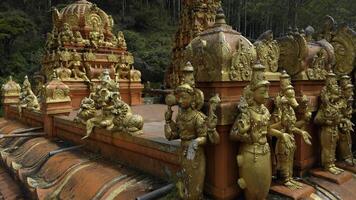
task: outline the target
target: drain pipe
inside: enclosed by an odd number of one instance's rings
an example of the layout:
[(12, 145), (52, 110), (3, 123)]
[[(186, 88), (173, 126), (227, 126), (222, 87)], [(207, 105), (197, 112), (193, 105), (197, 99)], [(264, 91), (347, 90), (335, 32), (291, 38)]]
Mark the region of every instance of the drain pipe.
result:
[(43, 127), (32, 127), (34, 128), (22, 129), (13, 131), (9, 134), (17, 134), (26, 133), (34, 131), (38, 131), (43, 129)]
[(74, 150), (78, 149), (83, 147), (85, 145), (76, 145), (78, 146), (74, 146), (65, 148), (58, 149), (50, 152), (48, 154), (50, 157), (63, 152)]
[(139, 197), (136, 198), (136, 200), (153, 200), (163, 196), (167, 194), (174, 188), (174, 184), (171, 184), (167, 185), (151, 192), (143, 195)]
[(6, 138), (10, 138), (25, 137), (33, 137), (44, 136), (48, 134), (41, 132), (43, 133), (30, 133), (16, 134), (12, 134), (8, 135), (0, 134), (0, 139)]

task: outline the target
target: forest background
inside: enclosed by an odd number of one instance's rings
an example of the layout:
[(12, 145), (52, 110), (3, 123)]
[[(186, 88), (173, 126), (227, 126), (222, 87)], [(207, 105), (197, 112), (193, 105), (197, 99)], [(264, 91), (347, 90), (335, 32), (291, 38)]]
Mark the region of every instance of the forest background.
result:
[[(163, 82), (164, 71), (170, 63), (172, 45), (175, 33), (179, 24), (179, 13), (182, 8), (181, 4), (183, 0), (90, 0), (113, 17), (115, 23), (114, 32), (120, 30), (124, 32), (129, 51), (135, 55), (135, 67), (143, 72), (143, 81), (158, 82)], [(330, 15), (334, 17), (337, 22), (345, 22), (352, 27), (356, 27), (356, 0), (222, 0), (224, 10), (227, 17), (228, 24), (253, 41), (266, 30), (271, 29), (277, 37), (286, 33), (289, 26), (303, 28), (310, 25), (317, 29), (322, 23), (325, 16)], [(13, 75), (16, 80), (21, 81), (26, 74), (32, 75), (40, 69), (42, 56), (44, 52), (44, 46), (46, 38), (46, 33), (51, 31), (52, 27), (51, 14), (51, 8), (56, 6), (59, 10), (74, 0), (0, 0), (0, 83), (1, 85), (9, 74)]]

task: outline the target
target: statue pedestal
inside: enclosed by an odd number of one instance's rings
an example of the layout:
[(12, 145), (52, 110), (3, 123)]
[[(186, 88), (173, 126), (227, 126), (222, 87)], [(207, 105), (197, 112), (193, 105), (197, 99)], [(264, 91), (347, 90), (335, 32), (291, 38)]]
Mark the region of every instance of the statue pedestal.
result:
[(356, 162), (354, 166), (352, 166), (347, 163), (343, 161), (339, 161), (341, 162), (337, 162), (336, 165), (338, 167), (347, 171), (349, 171), (356, 174)]
[(142, 95), (142, 91), (144, 87), (141, 83), (142, 82), (132, 82), (128, 80), (119, 80), (120, 87), (120, 92), (122, 100), (131, 106), (136, 105), (141, 105), (143, 102)]
[(277, 184), (272, 184), (271, 188), (270, 189), (271, 192), (277, 193), (283, 196), (285, 196), (295, 200), (304, 199), (306, 199), (310, 197), (310, 195), (316, 191), (314, 188), (308, 185), (302, 183), (303, 185), (303, 187), (299, 189), (293, 190), (285, 186)]
[(54, 133), (53, 117), (57, 115), (69, 115), (72, 110), (72, 107), (71, 102), (66, 101), (66, 102), (43, 103), (42, 104), (41, 106), (41, 110), (43, 114), (43, 125), (44, 131), (49, 137), (53, 137), (55, 136)]
[(311, 170), (310, 172), (313, 176), (328, 180), (339, 185), (341, 185), (349, 181), (353, 178), (353, 175), (349, 172), (346, 171), (340, 174), (336, 175), (333, 174), (329, 172), (325, 171), (322, 169), (314, 169), (316, 170)]
[(9, 119), (10, 115), (9, 117), (10, 107), (12, 105), (17, 105), (19, 102), (19, 96), (4, 96), (3, 99), (3, 107), (4, 111), (3, 109), (4, 117), (5, 119)]

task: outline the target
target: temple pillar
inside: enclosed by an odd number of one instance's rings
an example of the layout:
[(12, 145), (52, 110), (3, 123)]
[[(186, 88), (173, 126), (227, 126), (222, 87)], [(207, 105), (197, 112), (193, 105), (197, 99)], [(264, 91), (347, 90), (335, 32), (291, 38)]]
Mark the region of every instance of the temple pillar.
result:
[(14, 81), (13, 81), (11, 76), (10, 76), (8, 81), (2, 86), (2, 95), (3, 111), (4, 117), (5, 119), (9, 119), (10, 115), (9, 114), (11, 105), (17, 105), (19, 102), (20, 91), (21, 89), (19, 85)]
[(72, 104), (71, 99), (69, 95), (70, 91), (69, 87), (61, 81), (54, 76), (53, 80), (47, 83), (43, 92), (43, 97), (41, 106), (41, 110), (43, 114), (43, 118), (44, 132), (47, 133), (49, 138), (53, 138), (55, 136), (54, 131), (54, 116), (61, 115), (68, 115), (72, 110)]

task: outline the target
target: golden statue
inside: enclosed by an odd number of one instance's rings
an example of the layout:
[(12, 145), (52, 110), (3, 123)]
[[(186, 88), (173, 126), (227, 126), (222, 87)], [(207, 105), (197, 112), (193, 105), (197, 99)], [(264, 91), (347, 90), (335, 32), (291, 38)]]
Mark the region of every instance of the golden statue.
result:
[(122, 31), (119, 31), (117, 37), (117, 46), (125, 50), (127, 49), (127, 45), (125, 40), (124, 35)]
[(86, 82), (90, 82), (90, 81), (87, 76), (86, 73), (85, 67), (82, 64), (82, 58), (80, 54), (74, 49), (74, 50), (72, 54), (72, 61), (69, 65), (68, 67), (71, 68), (69, 67), (73, 66), (72, 73), (75, 79), (77, 80), (79, 78), (85, 81)]
[(23, 107), (24, 108), (26, 108), (30, 110), (39, 110), (40, 108), (40, 106), (38, 100), (36, 96), (33, 92), (31, 88), (31, 85), (29, 81), (27, 76), (25, 76), (25, 80), (24, 80), (20, 95), (20, 99), (18, 107), (19, 113), (21, 117)]
[(87, 120), (91, 119), (92, 118), (96, 115), (95, 103), (93, 99), (86, 97), (81, 101), (81, 103), (80, 108), (77, 115), (74, 119), (74, 121), (79, 123), (86, 124)]
[(78, 45), (89, 45), (89, 41), (84, 39), (83, 38), (80, 32), (81, 31), (76, 31), (74, 34), (74, 38), (73, 42)]
[(89, 34), (89, 39), (90, 43), (93, 47), (97, 49), (99, 46), (103, 44), (105, 39), (104, 36), (103, 32), (100, 30), (96, 21), (93, 21), (92, 25), (92, 29), (90, 33)]
[(273, 125), (273, 127), (282, 131), (289, 134), (292, 142), (292, 147), (288, 148), (285, 142), (279, 138), (277, 140), (275, 152), (277, 161), (277, 171), (280, 179), (285, 186), (291, 189), (298, 189), (302, 187), (302, 184), (293, 179), (293, 166), (294, 156), (296, 145), (294, 138), (294, 134), (298, 134), (302, 136), (304, 140), (307, 144), (311, 145), (311, 137), (308, 132), (301, 129), (301, 125), (305, 123), (297, 123), (297, 119), (295, 111), (299, 105), (295, 97), (295, 92), (293, 87), (290, 83), (290, 78), (288, 74), (284, 71), (281, 76), (281, 91), (275, 100), (277, 120), (277, 123)]
[[(177, 184), (178, 193), (181, 199), (190, 200), (198, 200), (202, 199), (205, 176), (206, 165), (204, 147), (208, 140), (212, 143), (215, 144), (219, 143), (220, 138), (216, 130), (217, 120), (215, 113), (216, 106), (220, 103), (220, 98), (216, 95), (209, 100), (209, 114), (207, 118), (200, 110), (202, 108), (204, 101), (204, 96), (201, 90), (194, 87), (194, 78), (188, 80), (187, 77), (191, 77), (187, 72), (187, 76), (181, 79), (185, 81), (175, 89), (174, 94), (167, 95), (166, 100), (168, 108), (165, 114), (165, 118), (166, 122), (165, 127), (165, 135), (168, 140), (181, 139), (180, 160), (182, 168), (181, 175)], [(175, 121), (172, 120), (172, 116), (173, 112), (171, 106), (178, 104), (179, 110)], [(194, 69), (189, 63), (185, 66), (185, 70), (192, 73)]]
[(352, 143), (351, 132), (353, 131), (353, 127), (354, 125), (351, 120), (352, 119), (353, 109), (352, 107), (353, 103), (353, 98), (354, 94), (353, 91), (354, 87), (351, 83), (351, 79), (349, 76), (345, 75), (343, 76), (342, 76), (340, 81), (341, 95), (340, 103), (341, 105), (341, 111), (342, 117), (339, 129), (340, 129), (339, 136), (339, 142), (338, 146), (339, 154), (340, 159), (353, 166), (355, 163), (352, 152)]
[(326, 170), (333, 174), (339, 174), (344, 171), (335, 166), (335, 156), (336, 146), (339, 139), (339, 126), (341, 122), (343, 117), (341, 112), (340, 97), (340, 89), (338, 85), (336, 75), (330, 71), (327, 75), (325, 85), (321, 92), (321, 104), (316, 116), (314, 120), (315, 123), (321, 126), (321, 131), (320, 135), (321, 141), (321, 157), (322, 167)]
[(284, 133), (274, 128), (269, 124), (271, 115), (268, 110), (264, 105), (269, 98), (268, 91), (270, 83), (265, 79), (264, 75), (265, 67), (259, 64), (255, 64), (253, 67), (252, 78), (250, 84), (245, 88), (238, 107), (239, 111), (230, 133), (230, 139), (241, 142), (238, 150), (237, 161), (240, 177), (238, 180), (238, 185), (243, 189), (247, 200), (258, 199), (265, 199), (268, 194), (272, 178), (272, 167), (270, 149), (269, 145), (267, 142), (267, 135), (275, 136), (285, 143), (287, 149), (291, 149), (293, 147), (292, 138), (288, 133)]
[(133, 114), (129, 105), (122, 101), (119, 92), (118, 83), (110, 78), (108, 70), (104, 70), (100, 78), (100, 82), (97, 86), (91, 85), (91, 92), (89, 98), (84, 98), (81, 103), (81, 107), (75, 119), (76, 122), (82, 123), (86, 125), (87, 134), (81, 139), (87, 139), (92, 132), (94, 127), (106, 128), (107, 130), (114, 131), (118, 131), (132, 135), (137, 134), (141, 134), (143, 126), (143, 119), (141, 116)]
[(59, 34), (60, 43), (62, 46), (67, 43), (72, 43), (74, 39), (74, 36), (70, 26), (68, 23), (64, 23), (63, 25), (63, 29)]

